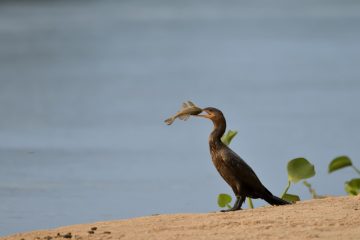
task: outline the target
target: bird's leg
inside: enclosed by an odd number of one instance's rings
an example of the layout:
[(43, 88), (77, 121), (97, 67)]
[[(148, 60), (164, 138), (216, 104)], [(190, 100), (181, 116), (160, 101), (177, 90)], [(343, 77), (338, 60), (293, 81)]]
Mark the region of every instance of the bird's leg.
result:
[(236, 196), (237, 199), (232, 208), (224, 210), (221, 210), (221, 212), (225, 212), (234, 211), (241, 210), (242, 203), (244, 202), (245, 198), (244, 198), (240, 196)]

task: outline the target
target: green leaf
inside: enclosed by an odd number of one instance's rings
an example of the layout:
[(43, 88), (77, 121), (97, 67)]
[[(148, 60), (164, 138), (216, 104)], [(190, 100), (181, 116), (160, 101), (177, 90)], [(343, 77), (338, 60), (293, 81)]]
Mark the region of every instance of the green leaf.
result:
[(300, 197), (297, 195), (289, 194), (287, 193), (283, 195), (282, 198), (282, 199), (287, 201), (292, 202), (300, 201)]
[(360, 178), (354, 178), (356, 179), (352, 179), (349, 181), (345, 182), (345, 191), (350, 195), (355, 195), (359, 194), (360, 190)]
[(296, 183), (301, 180), (309, 178), (315, 175), (315, 170), (314, 165), (312, 165), (309, 161), (304, 158), (297, 158), (288, 162), (287, 168), (289, 180), (295, 183)]
[(330, 164), (329, 163), (328, 172), (330, 173), (334, 171), (338, 170), (345, 167), (352, 166), (352, 163), (349, 157), (345, 156), (340, 156), (332, 160)]
[(235, 131), (229, 130), (227, 133), (222, 136), (221, 140), (225, 145), (229, 145), (233, 138), (236, 136), (237, 132), (238, 131)]
[(219, 194), (218, 197), (218, 201), (217, 199), (218, 205), (219, 207), (223, 208), (229, 205), (230, 202), (231, 204), (232, 199), (230, 195), (226, 194)]

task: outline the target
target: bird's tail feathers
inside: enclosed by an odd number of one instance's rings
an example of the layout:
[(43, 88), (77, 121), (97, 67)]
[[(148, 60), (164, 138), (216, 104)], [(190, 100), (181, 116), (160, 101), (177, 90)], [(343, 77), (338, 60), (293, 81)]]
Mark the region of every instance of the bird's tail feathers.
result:
[(263, 199), (269, 203), (269, 204), (274, 205), (282, 205), (291, 204), (291, 203), (276, 196), (272, 195), (271, 195), (266, 198)]

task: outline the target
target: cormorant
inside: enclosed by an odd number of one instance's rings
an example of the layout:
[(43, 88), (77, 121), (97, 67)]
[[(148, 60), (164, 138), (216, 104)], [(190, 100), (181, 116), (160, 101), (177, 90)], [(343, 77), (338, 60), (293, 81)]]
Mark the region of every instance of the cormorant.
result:
[(222, 112), (215, 108), (209, 107), (202, 110), (208, 114), (206, 115), (199, 114), (194, 116), (204, 117), (213, 121), (214, 128), (209, 137), (209, 142), (211, 157), (214, 165), (222, 177), (231, 187), (236, 197), (236, 202), (232, 208), (224, 211), (232, 211), (241, 210), (241, 207), (246, 197), (254, 198), (255, 199), (259, 198), (263, 199), (272, 205), (283, 205), (291, 203), (273, 195), (261, 182), (250, 166), (239, 156), (221, 141), (221, 138), (225, 132), (226, 128), (226, 121)]

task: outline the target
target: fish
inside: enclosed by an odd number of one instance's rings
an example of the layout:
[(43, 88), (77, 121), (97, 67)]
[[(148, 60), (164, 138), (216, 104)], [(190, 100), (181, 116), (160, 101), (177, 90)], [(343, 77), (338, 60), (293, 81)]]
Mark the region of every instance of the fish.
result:
[(164, 121), (167, 125), (171, 125), (175, 120), (177, 118), (178, 118), (185, 121), (189, 119), (190, 115), (196, 115), (200, 114), (203, 110), (195, 105), (193, 102), (189, 101), (182, 103), (182, 108), (174, 115)]

